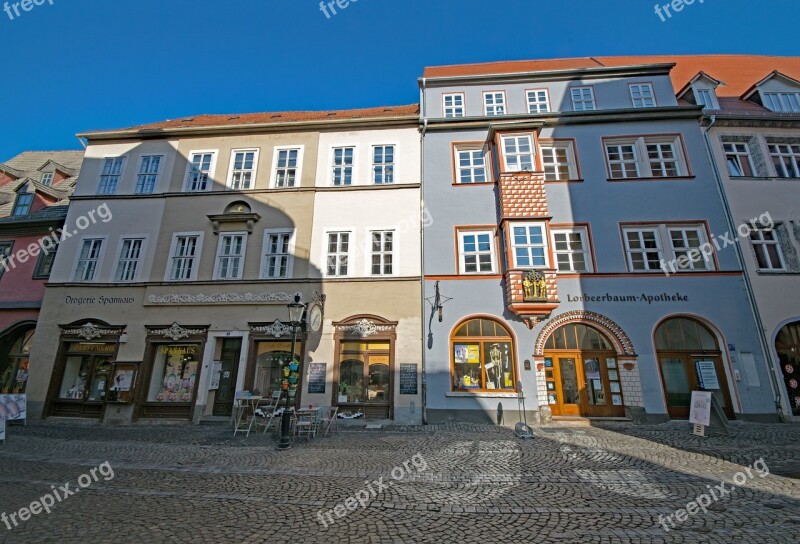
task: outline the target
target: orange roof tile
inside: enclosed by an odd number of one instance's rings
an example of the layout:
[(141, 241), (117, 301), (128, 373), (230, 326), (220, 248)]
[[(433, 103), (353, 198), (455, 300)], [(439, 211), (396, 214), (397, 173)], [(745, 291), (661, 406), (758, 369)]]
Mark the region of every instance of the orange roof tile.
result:
[(424, 76), (429, 78), (442, 77), (508, 74), (526, 72), (608, 67), (650, 64), (675, 63), (676, 65), (672, 72), (672, 79), (676, 92), (683, 88), (701, 70), (725, 84), (717, 89), (718, 96), (739, 97), (751, 87), (775, 70), (796, 79), (800, 79), (800, 57), (759, 56), (755, 55), (658, 55), (652, 56), (598, 57), (500, 62), (430, 67), (425, 68)]
[(147, 124), (121, 129), (91, 131), (84, 134), (132, 131), (168, 130), (173, 129), (200, 127), (214, 127), (305, 122), (336, 120), (362, 120), (388, 118), (418, 115), (420, 111), (418, 103), (411, 105), (377, 107), (373, 108), (342, 110), (318, 111), (268, 112), (240, 114), (218, 114), (210, 115), (206, 114)]

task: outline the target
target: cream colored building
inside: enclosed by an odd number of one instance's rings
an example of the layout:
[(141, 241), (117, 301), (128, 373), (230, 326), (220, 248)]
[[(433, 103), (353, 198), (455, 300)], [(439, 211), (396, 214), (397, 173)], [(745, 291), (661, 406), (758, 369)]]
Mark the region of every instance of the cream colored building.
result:
[(121, 422), (162, 418), (184, 420), (230, 416), (236, 391), (251, 391), (267, 396), (284, 386), (283, 365), (290, 361), (292, 334), (287, 307), (298, 293), (307, 307), (308, 326), (298, 334), (295, 355), (304, 364), (288, 378), (292, 401), (300, 405), (339, 406), (341, 411), (416, 425), (422, 421), (420, 253), (420, 141), (417, 106), (362, 110), (252, 114), (235, 116), (200, 116), (122, 130), (80, 134), (89, 144), (66, 224), (71, 235), (62, 240), (47, 290), (31, 356), (39, 363), (27, 386), (30, 415), (92, 418)]

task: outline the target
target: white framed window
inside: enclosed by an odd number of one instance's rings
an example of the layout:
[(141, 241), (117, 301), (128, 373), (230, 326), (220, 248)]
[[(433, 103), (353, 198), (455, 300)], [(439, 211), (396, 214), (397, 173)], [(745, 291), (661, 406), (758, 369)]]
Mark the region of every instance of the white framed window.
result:
[(497, 261), (495, 245), (495, 233), (492, 231), (459, 231), (458, 235), (459, 249), (459, 265), (461, 274), (491, 274), (497, 272)]
[(702, 252), (703, 246), (707, 244), (708, 238), (704, 226), (700, 224), (670, 225), (661, 224), (630, 227), (623, 227), (623, 234), (629, 270), (633, 272), (642, 272), (665, 271), (674, 273), (685, 271), (706, 271), (715, 269), (712, 254)]
[(484, 183), (488, 181), (486, 157), (483, 147), (478, 148), (464, 147), (455, 147), (456, 175), (456, 182), (460, 184), (480, 183)]
[(549, 92), (547, 89), (536, 89), (526, 91), (528, 106), (528, 111), (533, 114), (538, 113), (545, 113), (550, 111)]
[(292, 277), (294, 245), (294, 231), (284, 230), (265, 230), (261, 277), (263, 279), (287, 279)]
[(190, 151), (189, 155), (190, 159), (187, 168), (186, 177), (184, 187), (184, 192), (201, 192), (211, 190), (211, 180), (216, 166), (217, 150), (205, 150), (203, 151)]
[(394, 183), (395, 177), (395, 145), (379, 145), (373, 147), (373, 158), (372, 162), (373, 180), (373, 184), (390, 184)]
[(596, 106), (593, 87), (589, 86), (582, 87), (573, 87), (570, 89), (573, 108), (573, 111), (591, 111), (596, 110)]
[(535, 152), (534, 151), (532, 136), (528, 134), (522, 135), (502, 136), (503, 154), (505, 169), (508, 172), (533, 171), (535, 162), (534, 159)]
[(634, 108), (646, 108), (657, 107), (653, 86), (649, 83), (639, 83), (637, 84), (630, 84), (629, 87), (632, 103)]
[(242, 279), (243, 273), (247, 241), (247, 232), (235, 232), (231, 233), (220, 233), (214, 275), (214, 279), (219, 280), (235, 280)]
[(694, 93), (696, 104), (702, 106), (706, 109), (710, 109), (715, 110), (719, 109), (718, 103), (715, 90), (710, 88), (694, 88)]
[(326, 260), (326, 275), (330, 277), (345, 277), (349, 275), (350, 271), (350, 249), (352, 232), (345, 231), (343, 232), (328, 232), (327, 237)]
[(271, 184), (273, 188), (290, 188), (299, 186), (301, 182), (303, 153), (304, 147), (300, 146), (297, 147), (276, 147), (274, 151), (273, 164), (273, 170)]
[(41, 175), (41, 179), (40, 181), (43, 185), (47, 186), (51, 186), (54, 177), (54, 173), (50, 172), (51, 173), (44, 173)]
[(572, 141), (551, 141), (541, 144), (541, 149), (542, 163), (545, 174), (545, 179), (549, 181), (562, 181), (578, 179), (578, 172), (573, 143)]
[(682, 151), (681, 142), (679, 136), (649, 136), (630, 139), (605, 139), (606, 158), (611, 179), (650, 178), (664, 178), (684, 176), (688, 175), (688, 165)]
[(93, 282), (97, 277), (105, 240), (102, 238), (84, 238), (81, 242), (74, 269), (73, 281), (78, 282)]
[(783, 253), (775, 229), (764, 229), (751, 230), (750, 237), (751, 244), (755, 253), (758, 269), (764, 271), (777, 271), (786, 269)]
[(506, 114), (506, 107), (505, 92), (502, 91), (483, 92), (484, 100), (484, 112), (486, 116), (498, 116)]
[[(34, 193), (24, 192), (19, 192), (16, 197), (11, 216), (18, 217), (26, 216), (30, 215), (35, 194)], [(21, 190), (27, 191), (27, 185)]]
[(120, 248), (114, 277), (116, 282), (133, 282), (137, 280), (139, 269), (139, 264), (144, 254), (145, 237), (126, 237), (121, 239)]
[(800, 93), (794, 92), (763, 92), (763, 102), (765, 107), (773, 112), (790, 113), (795, 113), (800, 112)]
[(777, 176), (783, 178), (800, 178), (800, 145), (794, 144), (780, 144), (767, 141), (768, 146), (776, 171)]
[(174, 233), (170, 251), (170, 261), (168, 267), (166, 278), (169, 281), (191, 281), (196, 280), (198, 274), (199, 262), (202, 247), (203, 237), (203, 232)]
[(584, 273), (593, 271), (588, 231), (585, 227), (571, 227), (569, 228), (555, 228), (551, 230), (552, 236), (552, 246), (557, 268), (559, 272)]
[(114, 157), (105, 159), (98, 189), (98, 194), (115, 194), (124, 167), (125, 157)]
[(370, 257), (370, 275), (375, 276), (390, 276), (394, 274), (395, 248), (395, 232), (392, 230), (378, 230), (374, 231), (370, 231), (370, 237), (369, 241), (370, 245), (369, 251)]
[(355, 157), (355, 147), (334, 147), (332, 151), (331, 182), (333, 186), (344, 186), (353, 184)]
[(234, 190), (246, 190), (255, 188), (255, 183), (259, 153), (259, 149), (246, 149), (236, 150), (231, 151), (231, 159), (228, 180), (228, 188)]
[(730, 142), (728, 143), (723, 143), (723, 147), (726, 157), (726, 163), (730, 177), (751, 177), (755, 176), (755, 171), (749, 147), (747, 143), (738, 143)]
[(140, 160), (139, 172), (137, 178), (136, 193), (144, 194), (148, 194), (154, 191), (160, 171), (163, 158), (163, 156), (154, 155), (150, 156), (142, 156)]
[(464, 93), (449, 93), (443, 95), (443, 110), (445, 118), (459, 118), (465, 116), (465, 97)]
[(514, 260), (514, 264), (515, 268), (545, 268), (547, 265), (547, 244), (546, 229), (544, 223), (536, 223), (522, 224), (514, 223), (510, 225), (512, 239), (511, 244)]

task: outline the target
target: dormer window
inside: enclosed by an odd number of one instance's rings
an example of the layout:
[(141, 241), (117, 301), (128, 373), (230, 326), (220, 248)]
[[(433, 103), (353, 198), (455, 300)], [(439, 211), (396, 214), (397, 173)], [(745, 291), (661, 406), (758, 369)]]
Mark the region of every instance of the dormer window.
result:
[(706, 109), (717, 110), (719, 107), (715, 90), (711, 88), (701, 88), (694, 88), (694, 93), (696, 104), (702, 106)]
[(763, 103), (766, 108), (774, 112), (783, 113), (796, 113), (800, 112), (800, 93), (794, 92), (763, 92)]
[(26, 184), (19, 189), (15, 204), (13, 210), (12, 215), (16, 217), (25, 216), (29, 215), (30, 213), (34, 197), (34, 194), (28, 192), (28, 185)]
[(54, 175), (55, 174), (51, 172), (49, 173), (43, 173), (41, 177), (41, 183), (46, 186), (51, 186), (53, 179)]

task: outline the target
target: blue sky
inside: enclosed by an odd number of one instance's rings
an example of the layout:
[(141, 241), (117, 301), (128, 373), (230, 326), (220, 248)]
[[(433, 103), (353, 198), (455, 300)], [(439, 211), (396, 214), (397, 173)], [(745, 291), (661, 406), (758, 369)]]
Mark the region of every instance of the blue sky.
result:
[(44, 4), (12, 18), (0, 10), (0, 39), (4, 77), (0, 93), (3, 129), (0, 133), (0, 162), (24, 150), (79, 149), (75, 132), (101, 128), (114, 128), (195, 114), (363, 107), (413, 103), (419, 100), (416, 81), (425, 65), (580, 56), (642, 54), (735, 53), (798, 55), (800, 47), (792, 29), (781, 22), (800, 20), (800, 1), (791, 0), (698, 0), (664, 23), (655, 13), (653, 0), (360, 0), (327, 19), (316, 0), (63, 0), (44, 0)]

